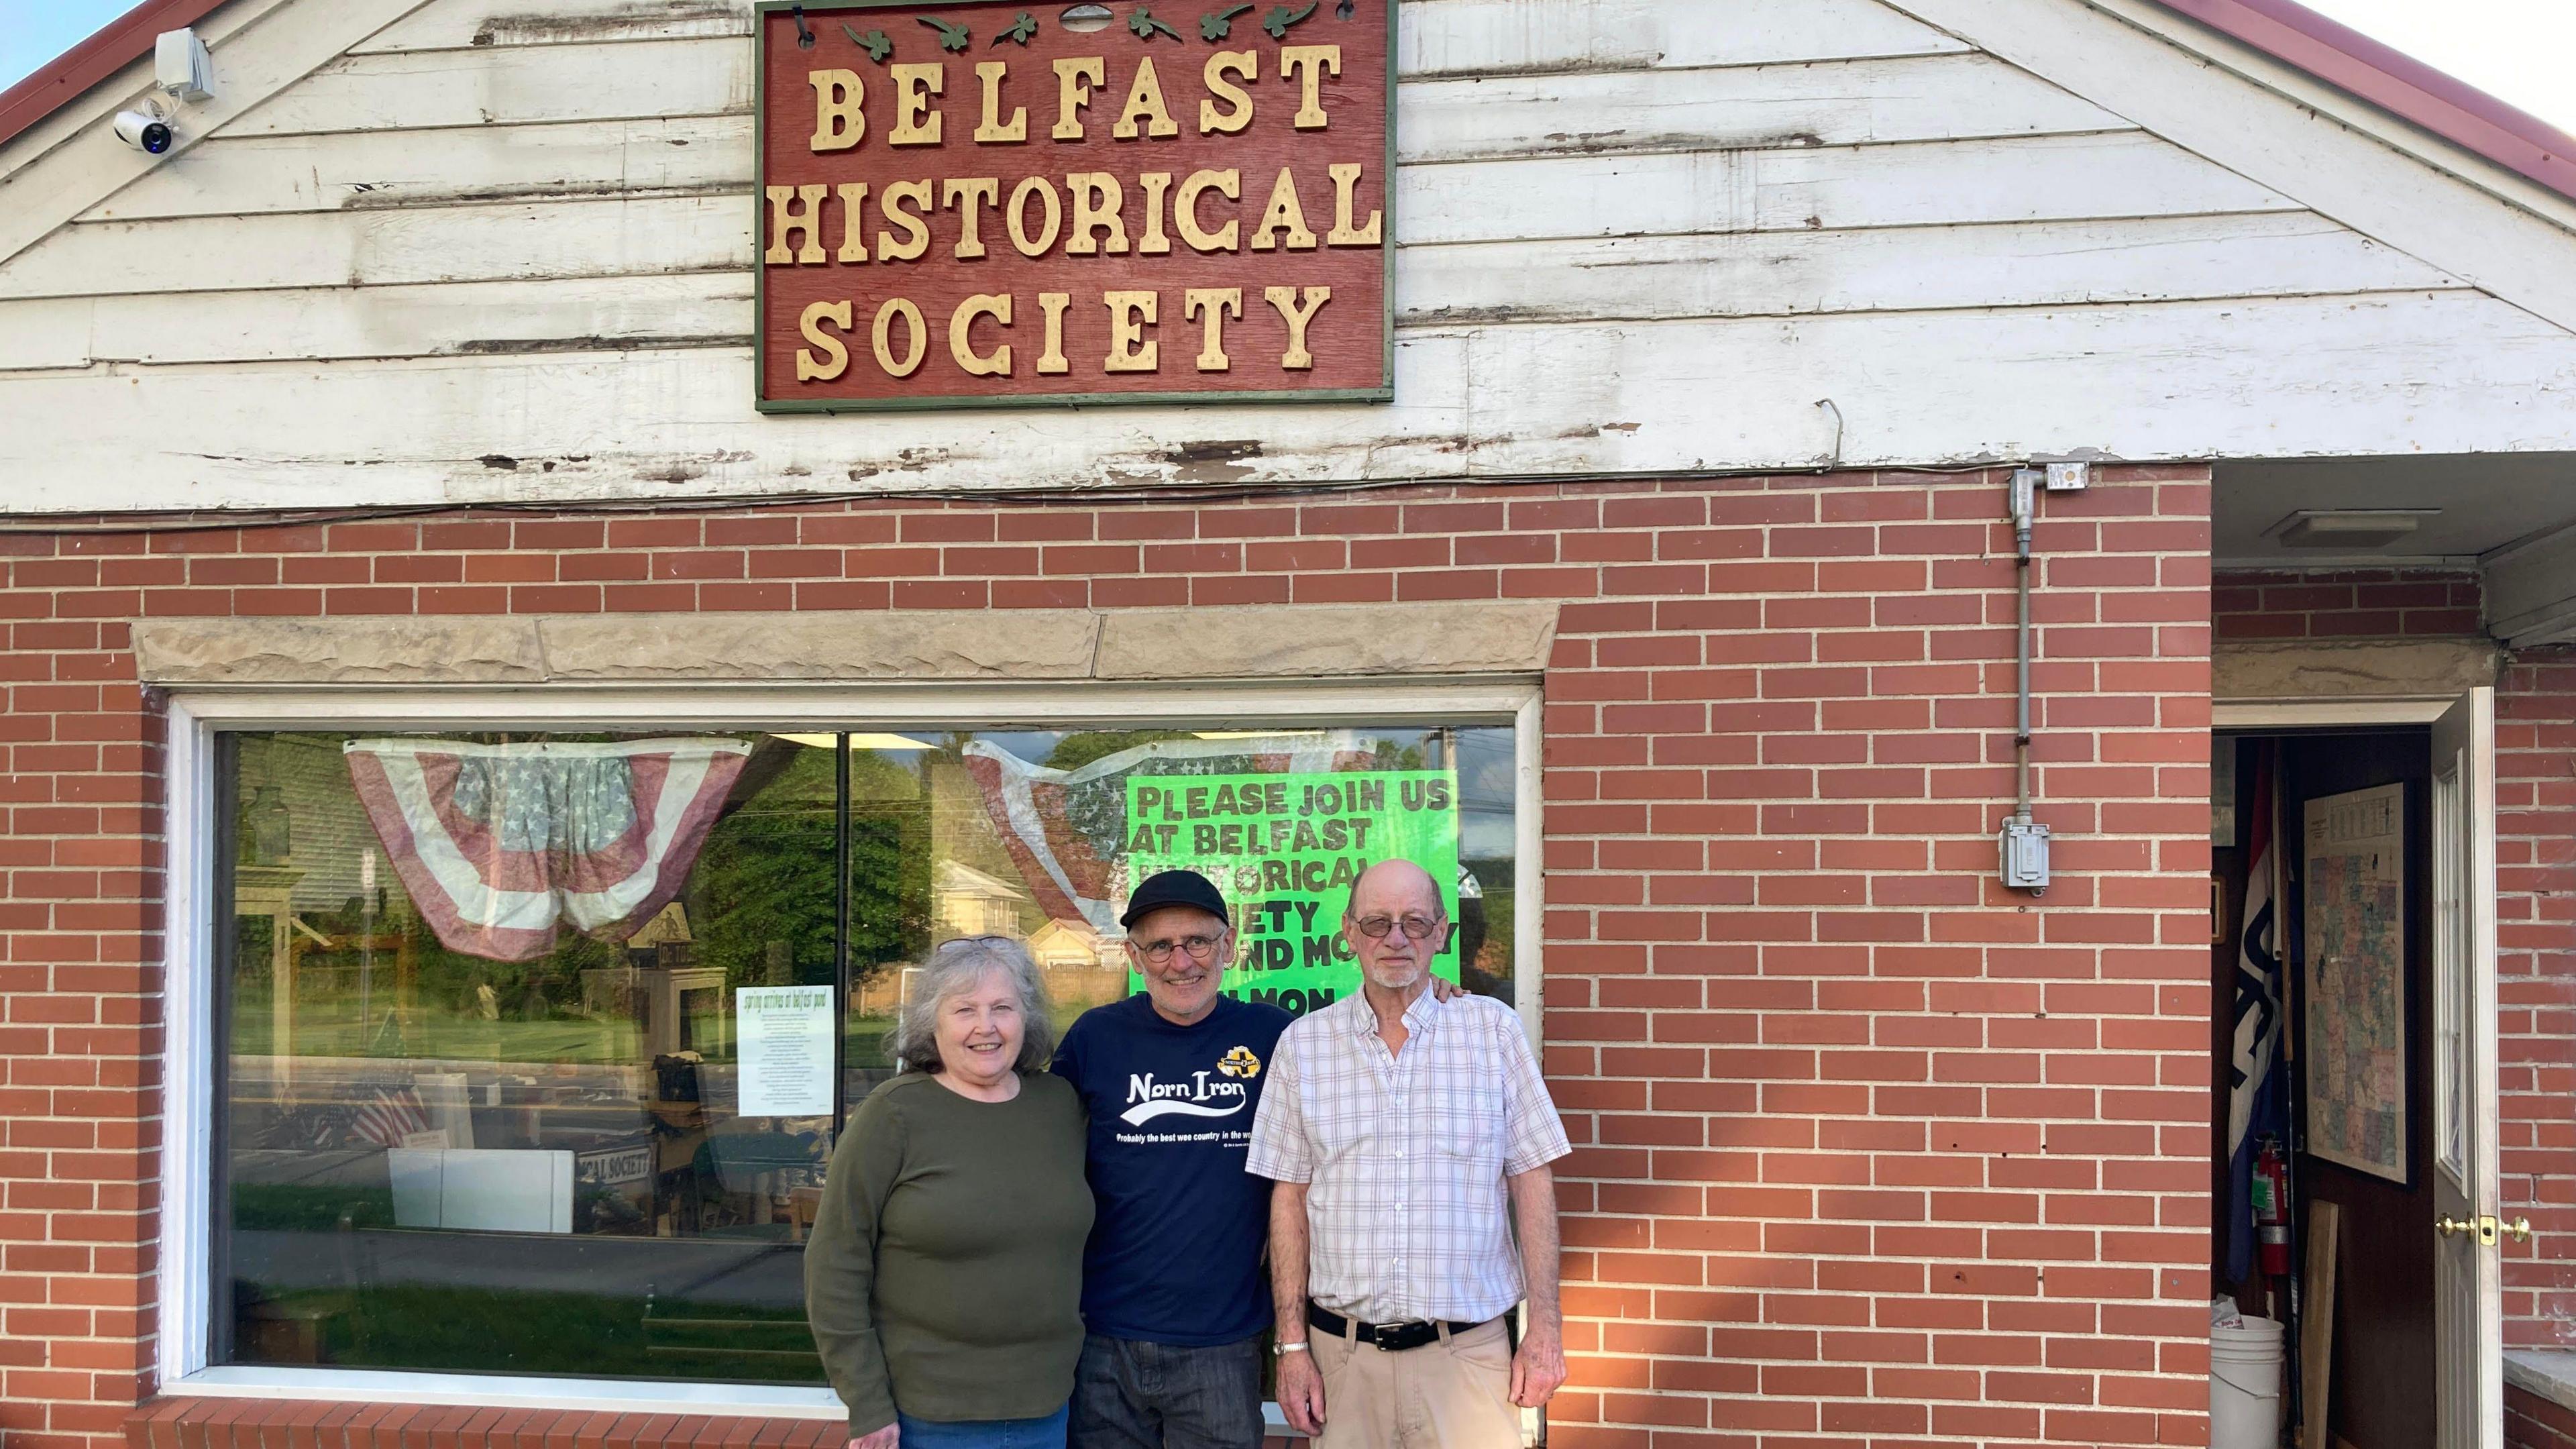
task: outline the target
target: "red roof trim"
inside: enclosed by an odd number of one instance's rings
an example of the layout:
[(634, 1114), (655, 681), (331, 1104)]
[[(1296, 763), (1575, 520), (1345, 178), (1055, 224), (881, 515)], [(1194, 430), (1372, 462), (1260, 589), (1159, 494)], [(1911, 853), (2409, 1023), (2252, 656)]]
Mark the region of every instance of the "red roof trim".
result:
[(146, 0), (4, 92), (0, 92), (0, 146), (136, 60), (151, 53), (159, 32), (187, 27), (218, 7), (223, 0)]
[(2164, 6), (2266, 52), (2335, 87), (2562, 194), (2576, 199), (2576, 138), (2554, 126), (2292, 0), (2158, 0)]

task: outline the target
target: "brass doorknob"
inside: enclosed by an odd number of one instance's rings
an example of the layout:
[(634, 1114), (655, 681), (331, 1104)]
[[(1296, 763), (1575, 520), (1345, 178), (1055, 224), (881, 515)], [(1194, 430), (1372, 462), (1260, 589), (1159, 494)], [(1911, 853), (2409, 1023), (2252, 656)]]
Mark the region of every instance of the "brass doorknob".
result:
[(2437, 1233), (2445, 1236), (2464, 1235), (2473, 1237), (2486, 1246), (2495, 1247), (2502, 1237), (2510, 1236), (2518, 1242), (2528, 1242), (2531, 1228), (2527, 1218), (2517, 1218), (2509, 1224), (2491, 1216), (2462, 1219), (2445, 1214), (2437, 1219), (2435, 1226)]

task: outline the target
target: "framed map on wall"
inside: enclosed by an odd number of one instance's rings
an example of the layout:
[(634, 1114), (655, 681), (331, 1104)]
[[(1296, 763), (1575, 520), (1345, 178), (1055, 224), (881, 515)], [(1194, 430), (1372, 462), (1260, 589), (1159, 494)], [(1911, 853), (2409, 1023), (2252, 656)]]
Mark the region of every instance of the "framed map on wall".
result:
[(2403, 1184), (2408, 1180), (2404, 902), (2403, 786), (2391, 785), (2308, 801), (2305, 813), (2305, 926), (2302, 958), (2305, 1028), (2306, 1151), (2317, 1157)]

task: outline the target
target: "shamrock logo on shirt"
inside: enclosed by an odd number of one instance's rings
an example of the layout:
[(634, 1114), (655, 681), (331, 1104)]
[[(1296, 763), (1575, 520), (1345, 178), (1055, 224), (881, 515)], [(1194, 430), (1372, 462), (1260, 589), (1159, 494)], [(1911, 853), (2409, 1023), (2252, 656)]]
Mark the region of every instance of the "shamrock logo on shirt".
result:
[(1239, 1045), (1229, 1051), (1218, 1063), (1219, 1070), (1228, 1076), (1248, 1079), (1258, 1075), (1262, 1065), (1258, 1057), (1245, 1046)]

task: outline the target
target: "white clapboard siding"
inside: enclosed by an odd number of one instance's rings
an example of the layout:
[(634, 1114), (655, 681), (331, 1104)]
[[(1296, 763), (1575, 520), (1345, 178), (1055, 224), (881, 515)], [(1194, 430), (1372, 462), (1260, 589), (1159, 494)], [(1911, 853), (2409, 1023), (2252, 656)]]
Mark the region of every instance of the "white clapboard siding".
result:
[(2289, 200), (2140, 132), (1904, 145), (1537, 158), (1407, 167), (1400, 176), (1400, 231), (1407, 244), (1791, 229), (1840, 229), (2295, 209)]
[[(1452, 159), (1575, 150), (1863, 142), (2126, 128), (2129, 124), (2021, 71), (1973, 54), (1746, 66), (1717, 70), (1672, 68), (1411, 80), (1398, 87), (1398, 138), (1405, 159)], [(336, 62), (224, 130), (231, 137), (495, 126), (722, 113), (750, 114), (751, 52), (749, 44), (680, 41), (350, 56)], [(949, 109), (972, 111), (972, 88), (949, 97)], [(1024, 100), (1037, 105), (1052, 89), (1031, 82)], [(997, 158), (1023, 153), (1026, 148), (994, 148)]]
[(256, 135), (660, 117), (750, 111), (753, 98), (753, 49), (748, 42), (677, 40), (605, 45), (519, 47), (395, 54), (345, 55), (227, 127), (226, 135)]
[[(371, 501), (430, 501), (472, 494), (485, 500), (715, 496), (769, 490), (1043, 487), (1079, 473), (1084, 487), (1213, 465), (1181, 462), (1184, 440), (1224, 439), (1233, 453), (1276, 457), (1288, 472), (1326, 476), (1455, 474), (1462, 460), (1467, 338), (1441, 334), (1399, 342), (1395, 404), (1215, 407), (1185, 410), (1002, 410), (851, 418), (761, 417), (751, 411), (751, 350), (207, 369), (141, 369), (127, 378), (37, 376), (0, 385), (0, 450), (24, 433), (23, 418), (67, 407), (105, 432), (64, 438), (60, 412), (46, 428), (57, 440), (12, 470), (12, 508), (118, 507), (219, 505), (255, 496), (262, 506), (342, 506), (360, 478)], [(180, 429), (157, 433), (146, 421), (165, 407), (193, 415)], [(1138, 426), (1185, 414), (1196, 421), (1185, 430)], [(477, 460), (497, 453), (521, 462), (513, 472)], [(332, 416), (343, 406), (376, 411), (375, 417)], [(494, 440), (448, 456), (469, 435)]]
[(2467, 284), (2311, 213), (2259, 213), (2243, 215), (1921, 228), (1604, 239), (1550, 244), (1494, 243), (1401, 249), (1397, 274), (1398, 326), (1421, 327), (1497, 322), (1524, 324), (1877, 311), (1945, 310), (2444, 289)]
[[(1962, 51), (1961, 42), (1870, 0), (1405, 0), (1398, 13), (1400, 63), (1404, 70), (1449, 73), (1721, 65)], [(752, 13), (746, 0), (440, 0), (354, 48), (358, 53), (551, 45), (750, 34)]]
[[(1476, 346), (1470, 428), (1474, 466), (1491, 473), (1688, 468), (1752, 460), (1885, 463), (2018, 458), (2094, 450), (2112, 458), (2247, 457), (2571, 448), (2576, 445), (2576, 337), (2479, 292), (2208, 302), (1989, 313), (1870, 315), (1521, 329), (1525, 346)], [(1592, 439), (1553, 425), (1576, 419), (1604, 429)], [(1835, 424), (1816, 399), (1831, 398), (1841, 416), (1839, 454)], [(2425, 406), (2429, 380), (2438, 378), (2439, 406)]]
[[(1399, 154), (1408, 162), (1653, 150), (1839, 146), (2125, 129), (2124, 121), (2025, 74), (1979, 56), (1959, 55), (1699, 71), (1655, 71), (1406, 83), (1400, 90)], [(434, 134), (380, 130), (212, 137), (182, 165), (154, 171), (88, 211), (84, 221), (432, 204), (752, 185), (752, 126), (748, 113), (654, 119), (442, 127)]]
[[(2288, 200), (2141, 133), (1758, 152), (1666, 152), (1406, 166), (1398, 178), (1399, 231), (1409, 245), (1796, 229), (1848, 229), (2296, 209)], [(139, 290), (183, 291), (671, 272), (750, 263), (755, 210), (748, 194), (88, 223), (57, 233), (0, 270), (0, 299)]]
[[(1397, 266), (1398, 328), (1449, 330), (1475, 325), (2081, 305), (2090, 303), (2436, 290), (2465, 284), (2311, 214), (2265, 213), (2239, 216), (1713, 237), (1649, 238), (1401, 249)], [(99, 362), (189, 363), (488, 354), (736, 344), (751, 334), (753, 280), (747, 267), (669, 276), (383, 286), (207, 293), (181, 306), (155, 294), (0, 301), (0, 371), (84, 366)], [(2105, 251), (2124, 261), (2116, 276), (2102, 269)]]
[(748, 0), (432, 0), (365, 27), (320, 0), (302, 0), (358, 44), (120, 190), (59, 184), (61, 214), (21, 226), (36, 242), (0, 266), (0, 511), (329, 506), (1238, 482), (1674, 475), (1700, 469), (1926, 466), (2094, 450), (2106, 457), (2286, 457), (2576, 448), (2576, 336), (2480, 290), (2438, 254), (2380, 244), (2224, 160), (2224, 144), (2188, 151), (2091, 102), (2078, 68), (2006, 64), (1874, 0), (1405, 0), (1400, 13), (1397, 403), (760, 417), (752, 410), (751, 291), (755, 278)]
[(754, 16), (749, 0), (436, 0), (430, 5), (352, 48), (352, 54), (750, 35)]
[(1705, 70), (1654, 70), (1409, 82), (1400, 87), (1399, 153), (1406, 162), (1629, 151), (1827, 146), (2132, 129), (2129, 122), (2027, 74), (1979, 55), (1947, 55)]
[[(1190, 457), (1229, 444), (1231, 481), (1619, 475), (1660, 476), (1703, 468), (1932, 465), (2091, 449), (2114, 459), (2576, 449), (2576, 338), (2476, 292), (2018, 311), (1489, 329), (1409, 336), (1399, 344), (1398, 404), (885, 414), (861, 420), (752, 414), (750, 349), (246, 367), (122, 369), (119, 374), (29, 375), (0, 386), (0, 447), (10, 448), (13, 507), (36, 510), (348, 506), (357, 487), (371, 504), (446, 503), (535, 497), (655, 499), (826, 490), (1073, 488), (1213, 480)], [(1840, 451), (1818, 398), (1833, 398), (1843, 417)]]
[(1885, 55), (1931, 54), (1969, 49), (1962, 42), (1871, 0), (1408, 0), (1399, 10), (1399, 73), (1409, 76), (1527, 71), (1547, 72), (1739, 65)]
[(458, 128), (430, 133), (392, 131), (212, 138), (180, 165), (154, 171), (88, 211), (83, 221), (424, 206), (469, 202), (730, 190), (748, 194), (752, 183), (752, 124), (747, 114), (520, 126)]
[(675, 197), (84, 224), (51, 237), (0, 271), (0, 298), (330, 286), (388, 285), (542, 277), (565, 279), (751, 267), (754, 212), (749, 196)]
[(0, 302), (0, 371), (83, 366), (96, 362), (188, 363), (509, 354), (696, 345), (748, 345), (752, 337), (754, 279), (747, 268), (672, 276), (597, 277), (573, 286), (550, 280), (203, 294), (178, 307), (159, 296), (129, 295)]
[[(226, 135), (276, 135), (750, 112), (753, 98), (754, 47), (746, 40), (679, 39), (612, 43), (495, 46), (415, 52), (355, 52), (333, 62), (226, 128)], [(1421, 10), (1482, 13), (1495, 30), (1477, 39), (1503, 48), (1481, 63), (1467, 50), (1417, 79), (1490, 75), (1560, 82), (1498, 91), (1485, 120), (1510, 135), (1522, 130), (1502, 111), (1505, 103), (1568, 113), (1552, 128), (1574, 134), (1603, 134), (1680, 109), (1670, 124), (1680, 136), (1700, 126), (1742, 130), (1723, 107), (1704, 117), (1693, 114), (1687, 99), (1697, 89), (1722, 97), (1731, 87), (1721, 79), (1692, 80), (1691, 71), (1707, 65), (1800, 65), (1878, 55), (1882, 48), (1835, 41), (1827, 28), (1802, 22), (1767, 50), (1708, 51), (1709, 59), (1652, 50), (1587, 59), (1584, 32), (1566, 31), (1554, 0), (1509, 0), (1531, 14), (1506, 16), (1480, 0), (1425, 0)], [(1702, 27), (1738, 42), (1765, 34), (1729, 5), (1656, 6), (1678, 28)], [(2039, 105), (2043, 115), (2063, 115), (2072, 99), (2029, 77), (2009, 91), (1987, 63), (1983, 88), (2007, 107)], [(1956, 44), (1911, 42), (1883, 48), (1889, 55), (1957, 54)], [(1582, 73), (1630, 74), (1651, 79), (1606, 87), (1573, 81)], [(1931, 33), (1873, 3), (1864, 9), (1907, 35)], [(1809, 82), (1810, 94), (1827, 103), (1842, 78), (1830, 72)], [(2064, 119), (2020, 127), (2008, 113), (1998, 121), (2006, 133), (2019, 129), (2073, 129)], [(1980, 90), (1963, 75), (1958, 105), (1975, 106)], [(1682, 19), (1703, 9), (1718, 12), (1715, 23)], [(1887, 104), (1906, 105), (1901, 77)], [(1629, 8), (1597, 0), (1581, 10)], [(1874, 96), (1854, 96), (1851, 108), (1862, 109)], [(2030, 99), (2054, 91), (2054, 104)], [(1837, 0), (1822, 10), (1850, 9)]]

